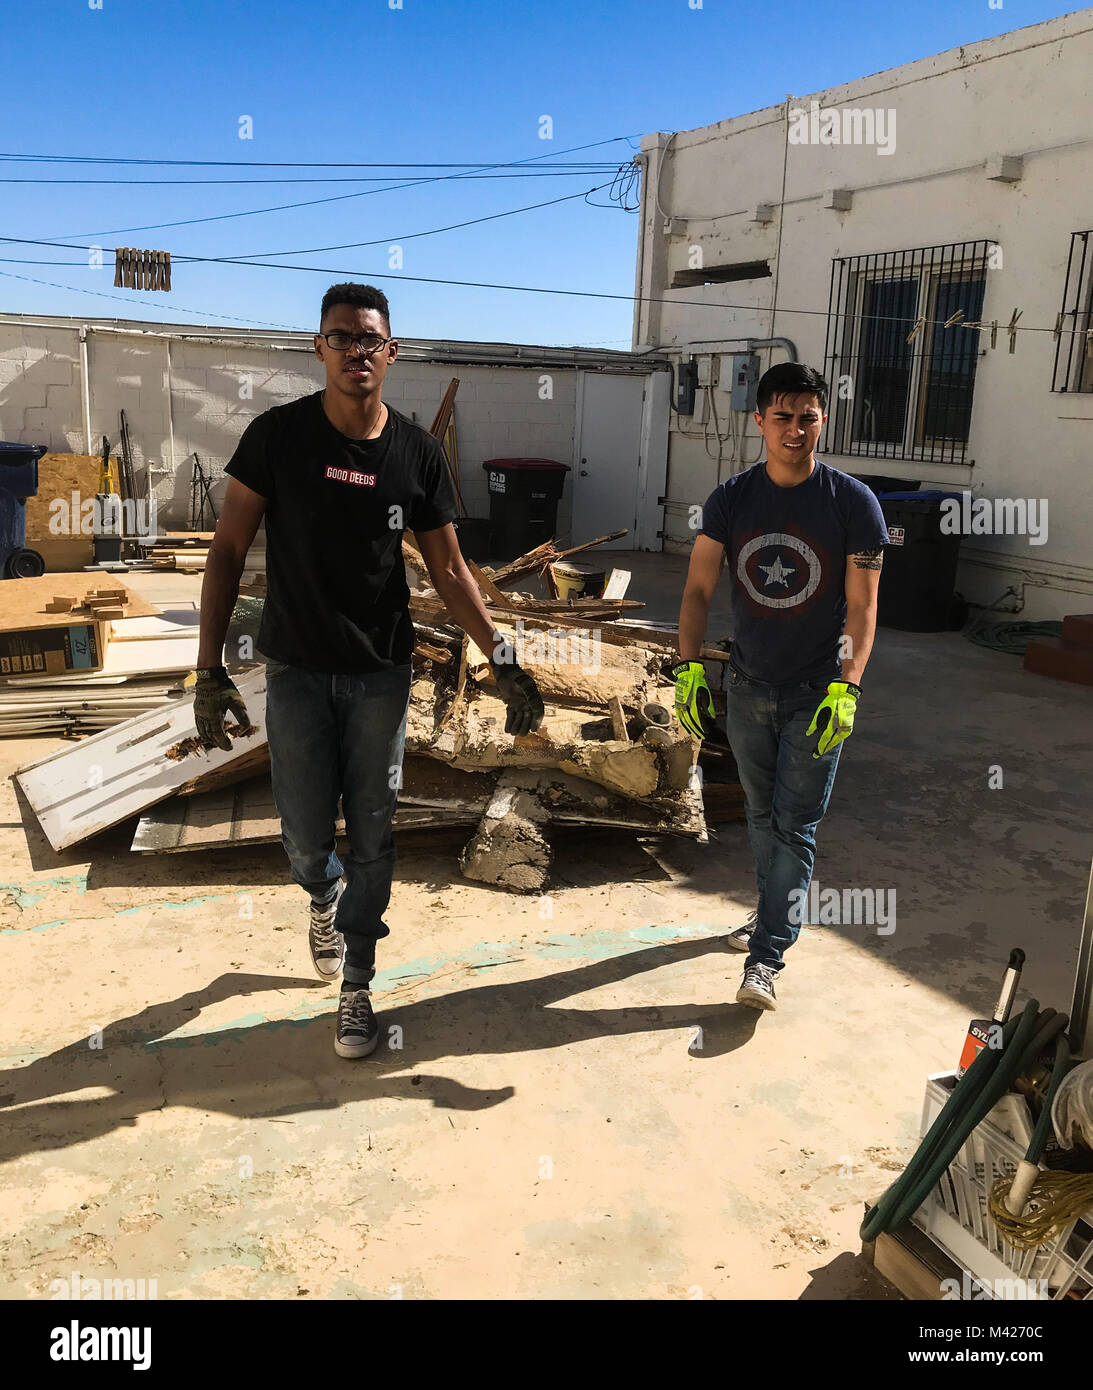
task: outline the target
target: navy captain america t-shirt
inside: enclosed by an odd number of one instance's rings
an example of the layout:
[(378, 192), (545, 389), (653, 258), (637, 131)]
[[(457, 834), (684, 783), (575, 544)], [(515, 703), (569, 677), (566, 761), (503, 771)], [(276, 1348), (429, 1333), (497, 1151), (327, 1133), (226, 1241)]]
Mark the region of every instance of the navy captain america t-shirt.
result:
[(730, 665), (745, 677), (771, 684), (837, 679), (842, 669), (838, 650), (847, 614), (844, 580), (847, 556), (887, 545), (888, 532), (878, 500), (866, 485), (817, 459), (811, 477), (793, 487), (779, 487), (769, 479), (764, 461), (724, 482), (711, 494), (704, 505), (700, 533), (724, 545), (732, 579), (734, 628)]

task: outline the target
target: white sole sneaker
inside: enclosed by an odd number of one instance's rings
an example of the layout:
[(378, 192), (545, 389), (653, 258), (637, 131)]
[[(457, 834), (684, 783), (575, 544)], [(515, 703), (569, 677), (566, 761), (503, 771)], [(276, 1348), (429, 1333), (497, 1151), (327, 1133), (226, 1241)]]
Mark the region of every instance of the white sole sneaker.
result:
[(726, 943), (730, 949), (745, 952), (750, 949), (750, 938), (758, 923), (757, 911), (752, 913), (745, 923), (729, 932), (725, 939)]
[(358, 1059), (369, 1055), (375, 1051), (379, 1041), (379, 1031), (371, 1005), (370, 991), (365, 987), (358, 991), (342, 991), (339, 1000), (334, 1043), (335, 1052), (339, 1057), (347, 1059)]
[[(768, 982), (765, 977), (767, 972), (761, 967), (749, 967), (745, 970), (744, 979), (737, 992), (736, 1002), (763, 1011), (774, 1011), (777, 1007), (772, 979)], [(756, 979), (749, 980), (749, 975), (758, 975)]]
[(763, 1011), (775, 1011), (777, 1007), (776, 1001), (769, 995), (761, 991), (741, 986), (736, 994), (736, 1002)]
[(339, 880), (335, 894), (330, 903), (320, 907), (312, 901), (309, 910), (308, 942), (313, 971), (322, 980), (330, 982), (338, 979), (341, 973), (345, 954), (344, 938), (334, 927), (337, 908), (344, 890), (344, 882)]

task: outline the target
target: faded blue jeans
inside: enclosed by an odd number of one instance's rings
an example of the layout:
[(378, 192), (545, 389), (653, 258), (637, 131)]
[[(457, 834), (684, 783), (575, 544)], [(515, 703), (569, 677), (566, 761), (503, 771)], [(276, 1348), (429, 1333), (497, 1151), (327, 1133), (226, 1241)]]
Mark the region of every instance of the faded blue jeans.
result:
[[(374, 975), (376, 942), (390, 933), (382, 918), (389, 904), (396, 853), (391, 826), (401, 777), (411, 672), (409, 664), (367, 675), (320, 673), (267, 660), (266, 718), (274, 796), (293, 879), (318, 902), (330, 900), (344, 871), (346, 883), (334, 923), (345, 939), (344, 980), (366, 987)], [(334, 830), (340, 796), (349, 850), (344, 867), (336, 852)]]
[[(756, 867), (758, 894), (758, 922), (752, 935), (746, 964), (764, 964), (776, 972), (782, 969), (784, 952), (797, 940), (813, 871), (816, 828), (826, 812), (841, 751), (841, 744), (821, 758), (813, 758), (820, 732), (806, 738), (805, 732), (826, 692), (828, 680), (773, 686), (756, 682), (729, 668), (726, 729), (745, 795), (748, 832)], [(804, 890), (799, 897), (791, 898), (792, 890)], [(800, 905), (791, 913), (792, 902)]]

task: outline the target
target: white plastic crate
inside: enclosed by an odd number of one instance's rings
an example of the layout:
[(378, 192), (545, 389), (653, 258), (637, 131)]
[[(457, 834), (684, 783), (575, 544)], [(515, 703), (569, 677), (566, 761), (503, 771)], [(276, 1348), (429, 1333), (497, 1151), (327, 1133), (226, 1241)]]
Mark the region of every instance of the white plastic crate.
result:
[[(1093, 1300), (1093, 1212), (1087, 1212), (1084, 1220), (1071, 1222), (1052, 1242), (1028, 1251), (1016, 1250), (1004, 1242), (986, 1206), (989, 1192), (997, 1178), (1014, 1173), (1027, 1148), (1027, 1137), (1020, 1143), (999, 1126), (1008, 1122), (1005, 1110), (998, 1106), (974, 1131), (911, 1220), (974, 1277), (986, 1282), (1004, 1298), (1041, 1300), (1071, 1298)], [(928, 1076), (920, 1133), (923, 1138), (951, 1095), (957, 1080), (955, 1071)]]

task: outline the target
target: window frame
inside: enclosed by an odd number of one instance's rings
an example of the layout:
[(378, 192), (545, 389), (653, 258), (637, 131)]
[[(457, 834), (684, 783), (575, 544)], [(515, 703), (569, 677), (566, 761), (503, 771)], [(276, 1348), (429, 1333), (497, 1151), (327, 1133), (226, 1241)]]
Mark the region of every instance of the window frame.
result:
[[(936, 306), (943, 284), (982, 283), (985, 299), (989, 256), (997, 240), (981, 240), (901, 251), (872, 253), (833, 259), (824, 360), (833, 398), (823, 447), (833, 453), (850, 457), (941, 464), (965, 464), (970, 440), (970, 403), (967, 436), (925, 436), (930, 410), (931, 369), (936, 359)], [(863, 375), (865, 326), (881, 321), (865, 314), (867, 288), (873, 285), (894, 285), (915, 280), (915, 316), (906, 323), (891, 321), (890, 347), (903, 349), (908, 330), (925, 318), (926, 322), (907, 347), (909, 359), (900, 439), (868, 440), (862, 433), (858, 381)], [(954, 336), (948, 343), (957, 362), (966, 355), (969, 362), (969, 393), (973, 400), (980, 348), (977, 333), (971, 345)], [(846, 400), (842, 395), (841, 380), (849, 375), (854, 395)], [(956, 325), (940, 331), (953, 335), (977, 332)], [(872, 343), (866, 363), (885, 356)], [(964, 316), (968, 322), (982, 314), (982, 301), (976, 314)]]

